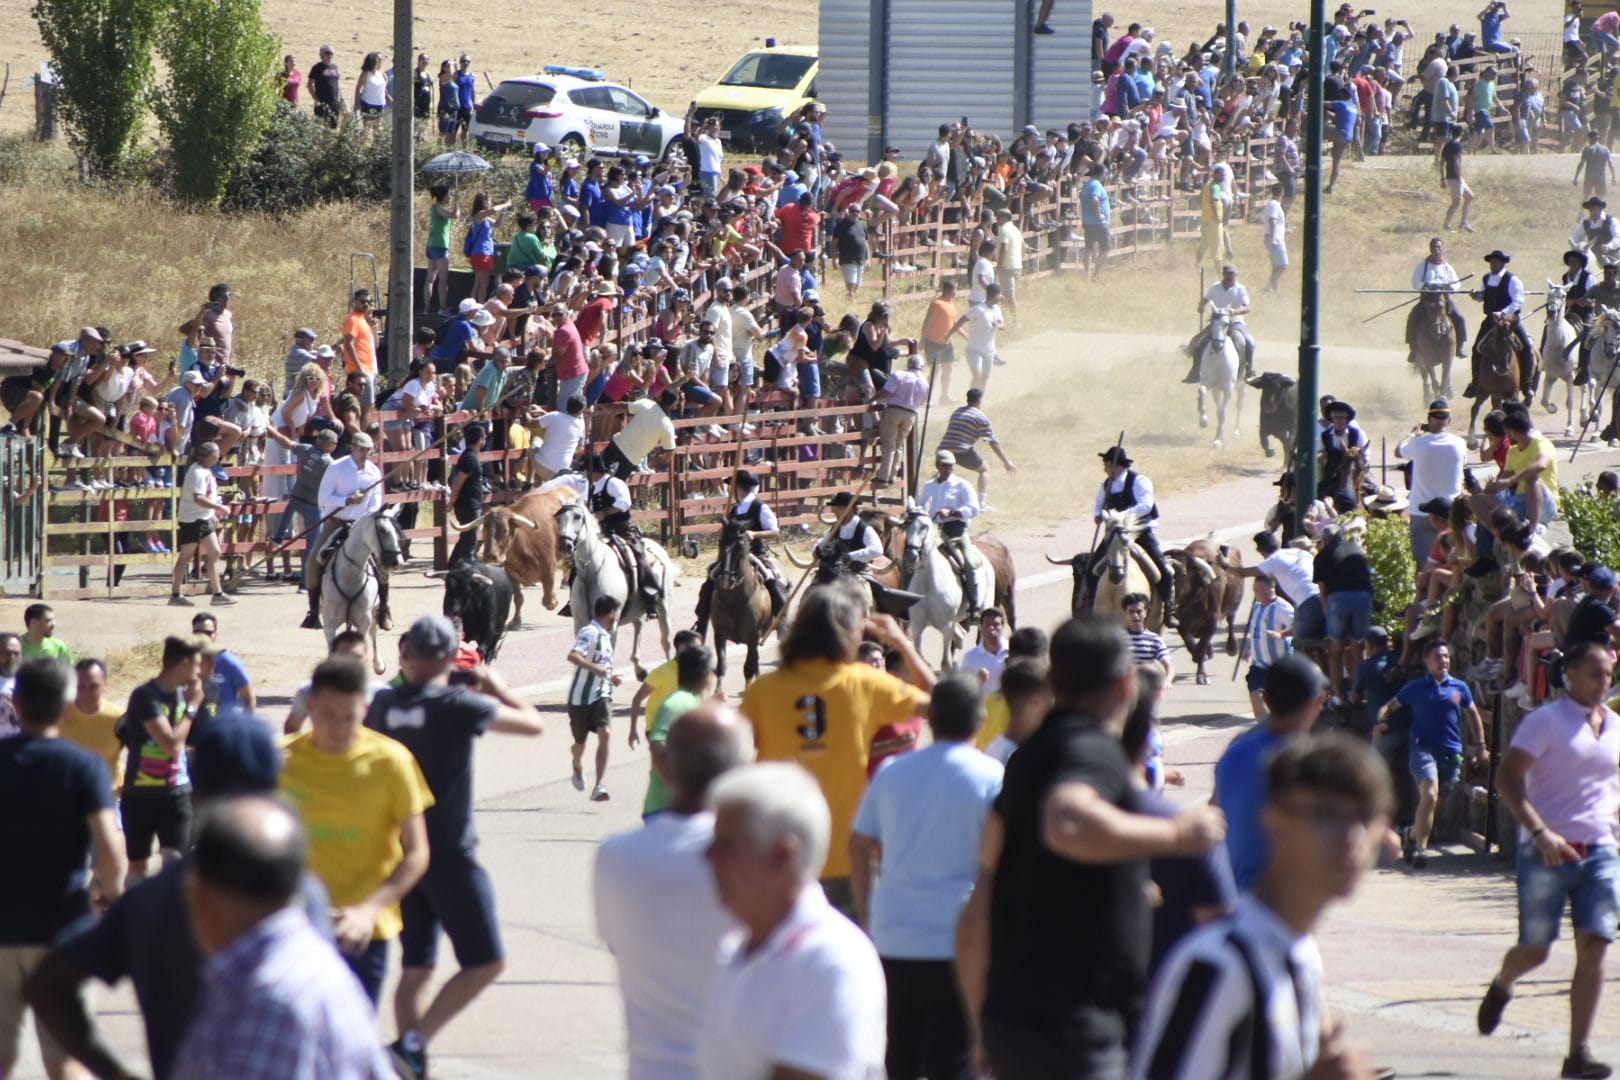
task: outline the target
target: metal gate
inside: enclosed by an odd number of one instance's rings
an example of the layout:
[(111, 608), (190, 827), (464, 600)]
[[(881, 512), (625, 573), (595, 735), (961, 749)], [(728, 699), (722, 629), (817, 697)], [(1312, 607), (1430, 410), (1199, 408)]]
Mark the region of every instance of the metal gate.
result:
[(44, 454), (42, 441), (10, 433), (0, 433), (0, 595), (32, 595), (37, 591), (42, 564), (45, 511)]

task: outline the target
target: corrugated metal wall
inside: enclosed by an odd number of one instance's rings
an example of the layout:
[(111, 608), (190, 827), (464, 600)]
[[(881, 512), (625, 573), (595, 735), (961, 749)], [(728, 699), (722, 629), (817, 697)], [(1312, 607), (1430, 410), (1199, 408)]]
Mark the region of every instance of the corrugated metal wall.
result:
[(1030, 106), (1028, 122), (1044, 129), (1064, 127), (1070, 122), (1089, 118), (1095, 96), (1091, 82), (1090, 34), (1093, 9), (1089, 3), (1076, 3), (1066, 1), (1055, 3), (1048, 23), (1055, 32), (1051, 35), (1032, 35)]
[(909, 159), (920, 157), (937, 137), (938, 124), (966, 115), (974, 128), (1006, 134), (1013, 130), (1018, 111), (1015, 102), (1015, 44), (1025, 5), (1017, 0), (889, 0), (886, 139)]
[(873, 75), (873, 32), (874, 10), (881, 14), (883, 0), (820, 0), (819, 73), (817, 77), (817, 97), (829, 110), (822, 134), (852, 158), (871, 159), (868, 154), (869, 124), (877, 127), (876, 135), (881, 136), (880, 102), (872, 99)]

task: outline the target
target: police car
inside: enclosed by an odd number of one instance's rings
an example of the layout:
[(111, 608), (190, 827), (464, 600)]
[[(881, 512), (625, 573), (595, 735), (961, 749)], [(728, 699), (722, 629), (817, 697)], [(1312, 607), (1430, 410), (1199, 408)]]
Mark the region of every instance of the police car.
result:
[(606, 82), (603, 71), (548, 64), (540, 76), (506, 79), (478, 104), (468, 134), (482, 148), (494, 150), (525, 150), (540, 142), (556, 148), (565, 159), (582, 160), (592, 155), (661, 158), (680, 154), (685, 118), (669, 115), (625, 87)]

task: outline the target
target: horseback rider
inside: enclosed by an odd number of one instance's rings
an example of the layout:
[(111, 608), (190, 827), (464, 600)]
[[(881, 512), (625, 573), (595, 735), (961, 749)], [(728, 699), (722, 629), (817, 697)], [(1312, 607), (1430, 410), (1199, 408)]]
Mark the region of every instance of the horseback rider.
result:
[(833, 497), (829, 505), (831, 509), (841, 511), (855, 503), (846, 521), (835, 532), (830, 528), (818, 543), (818, 549), (841, 552), (856, 574), (869, 578), (872, 572), (871, 563), (884, 555), (881, 538), (877, 532), (863, 517), (859, 509), (859, 501), (852, 492), (842, 491)]
[(1141, 528), (1135, 541), (1159, 572), (1159, 578), (1155, 588), (1162, 602), (1166, 626), (1175, 622), (1175, 599), (1172, 573), (1163, 556), (1156, 533), (1156, 524), (1159, 514), (1151, 481), (1131, 468), (1134, 463), (1123, 447), (1116, 445), (1100, 454), (1106, 476), (1095, 497), (1093, 510), (1095, 523), (1101, 524), (1103, 511), (1128, 511), (1134, 514)]
[[(1470, 296), (1482, 303), (1487, 322), (1492, 321), (1512, 334), (1511, 339), (1520, 355), (1520, 386), (1526, 400), (1534, 396), (1536, 380), (1535, 353), (1523, 321), (1519, 317), (1523, 309), (1524, 293), (1522, 282), (1506, 268), (1512, 257), (1497, 249), (1484, 256), (1491, 269), (1483, 280), (1481, 289), (1471, 291)], [(1477, 385), (1480, 379), (1480, 343), (1489, 331), (1483, 326), (1476, 338), (1472, 352), (1470, 385), (1464, 391), (1464, 397), (1478, 397)]]
[(629, 549), (635, 579), (631, 591), (639, 591), (645, 606), (649, 610), (656, 606), (662, 597), (662, 583), (658, 570), (647, 557), (642, 535), (632, 522), (631, 513), (632, 503), (627, 485), (609, 467), (601, 454), (593, 453), (586, 456), (585, 471), (590, 484), (586, 504), (598, 522), (603, 536), (612, 547)]
[(1590, 293), (1597, 285), (1597, 280), (1589, 269), (1589, 256), (1585, 250), (1571, 249), (1562, 255), (1566, 270), (1560, 280), (1565, 289), (1563, 315), (1575, 330), (1579, 359), (1574, 385), (1583, 386), (1589, 381), (1588, 371), (1590, 348), (1585, 339), (1595, 316), (1594, 303)]
[[(774, 619), (786, 604), (787, 590), (780, 567), (769, 551), (766, 541), (780, 538), (780, 529), (777, 517), (769, 506), (758, 496), (759, 478), (749, 470), (739, 470), (735, 479), (735, 486), (740, 498), (726, 513), (727, 521), (745, 522), (750, 556), (771, 599), (771, 612)], [(719, 564), (718, 560), (710, 566), (701, 586), (696, 605), (694, 630), (702, 638), (706, 633), (715, 585), (713, 575)]]
[[(307, 575), (308, 585), (308, 610), (300, 628), (320, 629), (322, 624), (319, 612), (324, 568), (332, 553), (343, 541), (351, 524), (383, 508), (382, 472), (378, 465), (370, 460), (374, 447), (373, 439), (363, 431), (350, 435), (349, 455), (334, 461), (325, 471), (319, 488), (318, 505), (325, 519), (316, 538), (310, 543)], [(378, 602), (377, 623), (380, 630), (391, 630), (392, 620), (388, 605), (389, 583), (387, 575), (378, 573)]]
[[(1467, 336), (1466, 321), (1451, 296), (1459, 289), (1459, 275), (1445, 258), (1444, 241), (1438, 237), (1430, 239), (1429, 255), (1416, 266), (1411, 277), (1411, 288), (1426, 293), (1444, 293), (1443, 302), (1448, 316), (1454, 328), (1454, 346), (1456, 358), (1464, 358)], [(1423, 306), (1420, 302), (1409, 311), (1405, 332), (1405, 341), (1409, 348), (1408, 363), (1417, 364), (1416, 345), (1419, 327), (1423, 318)]]
[(1355, 474), (1354, 462), (1357, 456), (1364, 457), (1371, 440), (1355, 420), (1357, 411), (1347, 402), (1335, 400), (1327, 406), (1328, 424), (1321, 429), (1319, 448), (1325, 459), (1316, 497), (1331, 502), (1340, 514), (1354, 510), (1358, 502), (1358, 493), (1354, 490)]
[(1600, 259), (1611, 258), (1620, 252), (1620, 222), (1606, 212), (1606, 201), (1594, 196), (1584, 201), (1581, 208), (1588, 212), (1585, 217), (1579, 219), (1571, 234), (1570, 241), (1573, 248), (1594, 252)]
[(969, 523), (979, 512), (980, 508), (974, 488), (965, 478), (954, 474), (956, 461), (954, 452), (940, 449), (935, 455), (936, 475), (923, 486), (919, 498), (922, 510), (932, 518), (941, 536), (939, 549), (953, 567), (963, 588), (964, 607), (970, 623), (976, 621), (981, 605), (971, 542), (968, 537)]
[[(1209, 287), (1200, 300), (1198, 307), (1200, 314), (1207, 306), (1213, 310), (1225, 310), (1231, 318), (1228, 323), (1228, 336), (1243, 358), (1243, 378), (1253, 378), (1255, 345), (1245, 326), (1243, 316), (1251, 311), (1251, 301), (1246, 287), (1238, 282), (1236, 266), (1229, 262), (1222, 265), (1221, 279)], [(1192, 359), (1192, 368), (1182, 382), (1195, 385), (1201, 381), (1201, 359), (1214, 325), (1212, 321), (1198, 332), (1187, 347)]]

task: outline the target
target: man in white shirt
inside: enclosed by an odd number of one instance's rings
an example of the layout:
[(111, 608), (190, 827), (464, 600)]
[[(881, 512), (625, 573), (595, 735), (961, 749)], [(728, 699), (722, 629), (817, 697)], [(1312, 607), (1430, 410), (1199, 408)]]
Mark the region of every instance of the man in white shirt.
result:
[[(878, 533), (863, 519), (858, 504), (849, 514), (843, 524), (835, 530), (830, 527), (818, 543), (818, 548), (838, 550), (851, 564), (851, 569), (860, 574), (868, 574), (871, 570), (870, 564), (885, 554)], [(839, 514), (858, 501), (851, 492), (843, 491), (834, 496), (829, 504), (830, 509)]]
[(605, 454), (607, 460), (616, 476), (623, 480), (631, 475), (642, 461), (655, 449), (672, 450), (676, 447), (676, 433), (667, 411), (676, 408), (679, 399), (676, 391), (667, 388), (656, 402), (641, 396), (632, 400), (627, 405), (629, 420), (624, 429), (614, 436)]
[(828, 1080), (874, 1080), (884, 1075), (886, 996), (883, 968), (868, 936), (830, 905), (816, 880), (826, 860), (831, 824), (827, 803), (816, 780), (799, 765), (775, 762), (743, 766), (723, 775), (711, 786), (706, 802), (716, 815), (708, 856), (721, 902), (739, 920), (743, 929), (726, 941), (697, 1036), (697, 1075), (702, 1080), (778, 1077), (816, 1077)]
[[(1444, 242), (1440, 237), (1430, 239), (1429, 255), (1415, 267), (1411, 279), (1411, 287), (1415, 290), (1446, 293), (1444, 300), (1447, 313), (1454, 327), (1455, 356), (1460, 359), (1466, 355), (1464, 347), (1467, 337), (1467, 328), (1463, 317), (1451, 296), (1459, 290), (1460, 279), (1455, 270), (1446, 260)], [(1408, 363), (1416, 363), (1415, 345), (1419, 325), (1423, 317), (1422, 304), (1412, 306), (1408, 314), (1405, 337), (1409, 350)]]
[(229, 605), (237, 602), (221, 588), (218, 560), (221, 553), (216, 530), (216, 515), (229, 514), (229, 507), (218, 500), (218, 483), (212, 471), (220, 457), (218, 445), (210, 441), (197, 445), (193, 463), (186, 472), (176, 506), (176, 518), (178, 522), (177, 549), (170, 601), (171, 606), (192, 606), (191, 601), (180, 594), (186, 569), (190, 567), (194, 557), (200, 553), (215, 605)]
[(932, 518), (940, 536), (939, 548), (955, 570), (962, 585), (964, 610), (972, 615), (978, 612), (981, 600), (978, 587), (978, 569), (984, 560), (968, 539), (969, 522), (980, 512), (974, 485), (954, 473), (956, 455), (948, 450), (938, 450), (935, 456), (936, 474), (921, 489), (918, 499), (921, 509)]
[(1240, 577), (1268, 576), (1275, 584), (1276, 590), (1294, 607), (1294, 636), (1297, 641), (1311, 641), (1326, 637), (1325, 615), (1319, 590), (1314, 579), (1314, 555), (1309, 551), (1290, 545), (1281, 545), (1273, 532), (1265, 531), (1255, 535), (1254, 542), (1261, 559), (1255, 565), (1234, 569)]
[[(320, 598), (324, 567), (330, 548), (341, 542), (337, 534), (366, 516), (383, 508), (382, 471), (370, 458), (375, 446), (371, 437), (362, 431), (350, 436), (350, 455), (334, 461), (323, 474), (318, 496), (318, 507), (325, 521), (315, 539), (310, 542), (308, 568), (308, 610), (301, 628), (321, 629)], [(379, 628), (391, 630), (392, 622), (388, 607), (388, 576), (379, 573)]]
[[(771, 611), (773, 618), (785, 607), (787, 600), (787, 586), (779, 566), (767, 546), (766, 541), (780, 538), (780, 526), (774, 511), (758, 496), (759, 478), (749, 470), (741, 469), (734, 474), (737, 501), (727, 513), (727, 520), (741, 525), (751, 558), (771, 600)], [(714, 575), (720, 564), (716, 560), (705, 574), (694, 610), (694, 629), (701, 639), (706, 634), (715, 584)]]
[[(1251, 300), (1246, 288), (1238, 280), (1236, 265), (1226, 262), (1222, 267), (1222, 279), (1211, 285), (1200, 299), (1198, 310), (1201, 316), (1205, 308), (1224, 311), (1231, 316), (1228, 326), (1228, 336), (1241, 353), (1244, 367), (1244, 378), (1252, 378), (1255, 346), (1252, 338), (1247, 332), (1243, 317), (1251, 310)], [(1201, 329), (1188, 345), (1193, 367), (1182, 383), (1194, 385), (1199, 384), (1202, 354), (1211, 333), (1213, 322)]]
[(985, 303), (988, 288), (996, 283), (995, 265), (992, 261), (996, 252), (995, 241), (987, 239), (981, 243), (976, 253), (970, 272), (969, 304)]
[(711, 702), (677, 717), (653, 755), (653, 767), (672, 790), (671, 808), (648, 819), (644, 827), (605, 840), (597, 851), (593, 891), (597, 932), (616, 959), (627, 1030), (630, 1080), (691, 1080), (696, 1074), (695, 1039), (716, 971), (715, 961), (722, 938), (737, 922), (722, 908), (705, 856), (714, 835), (714, 817), (703, 805), (713, 781), (746, 761), (745, 725), (735, 707)]
[(1271, 854), (1251, 894), (1241, 897), (1236, 913), (1199, 927), (1170, 950), (1154, 980), (1129, 1069), (1132, 1080), (1242, 1080), (1247, 1077), (1368, 1076), (1374, 1074), (1362, 1050), (1344, 1043), (1341, 1026), (1328, 1020), (1323, 999), (1321, 957), (1311, 932), (1331, 903), (1348, 898), (1375, 859), (1394, 806), (1387, 769), (1367, 743), (1339, 736), (1307, 737), (1282, 747), (1266, 769), (1267, 795), (1261, 818)]
[(1007, 663), (1009, 651), (1005, 639), (1005, 617), (998, 607), (984, 609), (980, 614), (980, 641), (965, 652), (960, 663), (960, 670), (978, 676), (982, 681), (982, 693), (986, 697), (999, 691), (1001, 675)]
[(1024, 238), (1009, 209), (1003, 208), (997, 212), (996, 242), (997, 248), (996, 281), (1001, 287), (1003, 297), (1009, 310), (1017, 312), (1017, 282), (1023, 268)]
[(1422, 566), (1438, 535), (1428, 515), (1419, 508), (1435, 499), (1441, 499), (1449, 503), (1462, 493), (1467, 449), (1465, 440), (1447, 431), (1452, 416), (1446, 399), (1437, 399), (1429, 405), (1426, 423), (1402, 438), (1395, 448), (1395, 457), (1412, 463), (1408, 512), (1412, 552), (1416, 565)]
[[(730, 346), (732, 356), (738, 367), (738, 380), (739, 392), (733, 407), (739, 412), (747, 412), (755, 379), (753, 355), (754, 342), (765, 338), (766, 332), (749, 308), (753, 297), (746, 286), (734, 285), (731, 291), (731, 308)], [(797, 270), (792, 274), (797, 279)]]
[(1277, 293), (1282, 278), (1289, 264), (1286, 242), (1286, 217), (1280, 201), (1283, 191), (1282, 184), (1276, 183), (1268, 188), (1269, 197), (1262, 207), (1260, 213), (1263, 230), (1263, 241), (1271, 266), (1271, 276), (1265, 291), (1268, 295)]
[(542, 413), (533, 422), (542, 435), (539, 443), (531, 446), (530, 452), (531, 470), (538, 482), (547, 481), (569, 468), (584, 438), (584, 399), (576, 396), (568, 401), (562, 409)]
[(880, 461), (874, 484), (881, 488), (895, 483), (907, 438), (916, 427), (920, 411), (929, 398), (929, 382), (923, 374), (924, 359), (913, 343), (906, 370), (892, 372), (885, 381), (882, 389), (875, 395), (872, 408), (883, 408), (880, 423)]
[(992, 367), (996, 360), (996, 332), (1005, 325), (999, 303), (1002, 287), (992, 282), (985, 287), (983, 296), (972, 304), (951, 329), (952, 335), (965, 326), (967, 330), (966, 358), (972, 377), (972, 388), (982, 391), (986, 388)]
[[(698, 150), (698, 178), (704, 192), (710, 198), (714, 198), (720, 186), (723, 164), (724, 146), (720, 136), (720, 119), (718, 114), (712, 114), (699, 125), (695, 139)], [(687, 134), (691, 136), (696, 109), (695, 103), (689, 110), (687, 120)]]
[(728, 278), (722, 278), (714, 286), (714, 296), (703, 317), (703, 323), (712, 327), (713, 352), (708, 371), (702, 375), (708, 385), (719, 397), (722, 412), (730, 413), (732, 405), (730, 395), (731, 369), (735, 359), (732, 341), (733, 329), (733, 317), (730, 302), (732, 283)]

